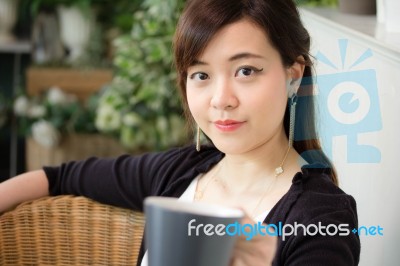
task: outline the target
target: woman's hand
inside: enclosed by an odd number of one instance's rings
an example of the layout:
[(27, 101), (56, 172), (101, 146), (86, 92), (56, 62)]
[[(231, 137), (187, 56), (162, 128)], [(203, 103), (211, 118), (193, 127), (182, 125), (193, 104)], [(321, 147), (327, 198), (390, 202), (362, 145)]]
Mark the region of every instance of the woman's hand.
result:
[[(245, 240), (249, 236), (243, 235), (238, 236), (234, 249), (233, 256), (231, 260), (230, 266), (270, 266), (274, 258), (277, 246), (277, 237), (268, 235), (261, 235), (257, 233), (249, 240)], [(253, 225), (258, 223), (254, 221), (246, 214), (242, 221), (242, 225), (247, 224)], [(250, 230), (245, 230), (248, 232)]]

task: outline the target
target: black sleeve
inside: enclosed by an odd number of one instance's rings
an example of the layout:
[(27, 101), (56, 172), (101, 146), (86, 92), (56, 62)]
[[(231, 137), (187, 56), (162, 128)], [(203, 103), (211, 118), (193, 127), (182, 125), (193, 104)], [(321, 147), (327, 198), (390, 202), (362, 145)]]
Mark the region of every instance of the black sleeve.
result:
[(138, 156), (123, 155), (114, 159), (108, 159), (90, 158), (83, 161), (69, 162), (57, 167), (43, 167), (48, 179), (50, 195), (61, 195), (68, 194), (85, 196), (100, 202), (116, 206), (128, 208), (143, 211), (143, 201), (145, 197), (157, 195), (179, 197), (198, 173), (208, 171), (211, 166), (224, 156), (213, 147), (207, 148), (202, 148), (201, 152), (197, 152), (193, 145), (184, 147), (172, 149), (166, 152), (150, 153)]
[(153, 183), (169, 174), (182, 153), (182, 149), (174, 149), (167, 152), (159, 153), (150, 153), (139, 156), (124, 155), (113, 159), (108, 159), (90, 158), (86, 160), (69, 162), (57, 167), (43, 167), (49, 182), (49, 191), (50, 195), (59, 195), (68, 194), (85, 196), (103, 203), (139, 210), (143, 209), (143, 200), (146, 196), (153, 195), (156, 187)]

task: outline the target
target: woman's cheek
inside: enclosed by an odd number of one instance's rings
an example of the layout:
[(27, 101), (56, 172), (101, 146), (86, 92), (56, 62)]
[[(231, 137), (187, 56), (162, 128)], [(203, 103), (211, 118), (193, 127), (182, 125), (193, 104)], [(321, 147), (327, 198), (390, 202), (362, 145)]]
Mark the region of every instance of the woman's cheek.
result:
[(193, 117), (194, 117), (196, 121), (202, 113), (205, 114), (207, 110), (203, 103), (202, 102), (202, 98), (198, 95), (192, 92), (187, 92), (187, 97), (189, 109)]

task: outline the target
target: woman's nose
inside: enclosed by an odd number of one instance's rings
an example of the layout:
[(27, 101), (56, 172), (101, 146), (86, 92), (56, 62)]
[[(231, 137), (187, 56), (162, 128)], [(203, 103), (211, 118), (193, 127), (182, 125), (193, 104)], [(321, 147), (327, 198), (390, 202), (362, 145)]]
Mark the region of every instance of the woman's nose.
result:
[(225, 81), (221, 81), (217, 83), (213, 92), (212, 98), (210, 103), (213, 108), (221, 110), (232, 109), (236, 108), (238, 106), (239, 102), (238, 98), (237, 98), (234, 90), (229, 82)]

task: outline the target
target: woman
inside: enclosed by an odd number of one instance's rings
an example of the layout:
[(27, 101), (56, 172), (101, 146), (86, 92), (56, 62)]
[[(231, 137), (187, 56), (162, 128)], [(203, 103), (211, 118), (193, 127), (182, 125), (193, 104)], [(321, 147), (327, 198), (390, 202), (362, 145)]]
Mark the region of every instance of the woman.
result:
[[(334, 168), (321, 150), (316, 137), (312, 97), (312, 85), (300, 86), (300, 82), (311, 79), (311, 63), (309, 53), (310, 39), (300, 20), (295, 4), (290, 0), (190, 0), (180, 19), (175, 36), (175, 59), (182, 98), (188, 119), (197, 127), (198, 145), (174, 149), (161, 153), (153, 153), (136, 157), (124, 156), (114, 159), (99, 159), (93, 158), (80, 162), (72, 162), (21, 175), (0, 185), (0, 211), (23, 201), (47, 195), (70, 194), (83, 195), (105, 203), (142, 210), (144, 197), (155, 195), (186, 198), (190, 200), (242, 207), (248, 215), (246, 222), (262, 221), (267, 224), (282, 224), (326, 227), (332, 223), (336, 229), (341, 224), (345, 224), (350, 228), (358, 227), (355, 200), (338, 188)], [(323, 265), (357, 265), (359, 260), (360, 245), (358, 236), (350, 233), (342, 235), (321, 232), (307, 234), (300, 230), (298, 234), (279, 238), (277, 245), (272, 238), (258, 236), (249, 241), (239, 238), (232, 259), (232, 265)], [(200, 146), (199, 141), (202, 131), (212, 144)]]

